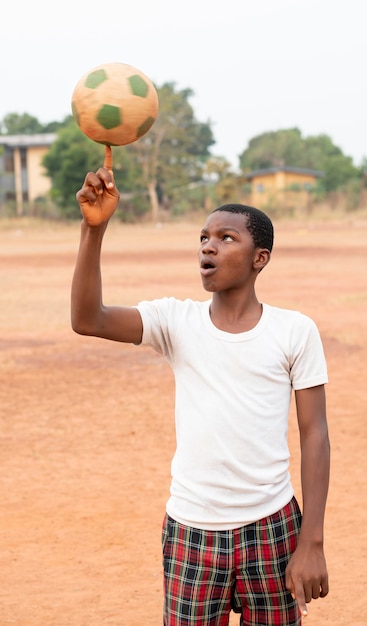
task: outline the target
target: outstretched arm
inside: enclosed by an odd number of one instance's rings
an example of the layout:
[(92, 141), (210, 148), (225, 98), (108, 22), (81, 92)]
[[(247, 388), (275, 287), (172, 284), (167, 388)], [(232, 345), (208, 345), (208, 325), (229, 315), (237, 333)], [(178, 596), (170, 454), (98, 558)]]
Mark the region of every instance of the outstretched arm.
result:
[(142, 335), (142, 324), (140, 315), (137, 309), (132, 307), (108, 307), (103, 304), (102, 293), (102, 282), (100, 265), (102, 241), (109, 221), (117, 206), (119, 198), (119, 193), (114, 183), (112, 171), (109, 167), (108, 153), (104, 166), (95, 173), (89, 172), (86, 176), (83, 186), (77, 194), (77, 198), (83, 218), (81, 226), (81, 239), (72, 283), (71, 298), (71, 321), (73, 330), (80, 334), (91, 335), (122, 342), (140, 343)]
[(302, 523), (297, 547), (288, 565), (286, 573), (286, 583), (287, 587), (296, 599), (302, 615), (307, 615), (307, 604), (313, 599), (326, 596), (329, 590), (328, 583), (328, 577), (324, 553), (323, 542), (324, 517), (329, 483), (330, 450), (326, 417), (325, 396), (324, 385), (296, 391), (296, 404), (300, 435), (301, 455), (301, 471), (303, 510)]

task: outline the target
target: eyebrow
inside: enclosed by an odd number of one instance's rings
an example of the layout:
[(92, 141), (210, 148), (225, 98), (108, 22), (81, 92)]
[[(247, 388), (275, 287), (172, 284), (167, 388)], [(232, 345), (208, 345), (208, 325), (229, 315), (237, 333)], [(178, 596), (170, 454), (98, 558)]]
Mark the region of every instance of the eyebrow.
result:
[[(239, 230), (236, 227), (232, 226), (224, 226), (214, 230), (216, 231), (213, 232), (220, 233), (231, 231), (238, 233), (236, 234), (241, 234)], [(210, 231), (205, 227), (201, 229), (201, 234), (206, 234)]]

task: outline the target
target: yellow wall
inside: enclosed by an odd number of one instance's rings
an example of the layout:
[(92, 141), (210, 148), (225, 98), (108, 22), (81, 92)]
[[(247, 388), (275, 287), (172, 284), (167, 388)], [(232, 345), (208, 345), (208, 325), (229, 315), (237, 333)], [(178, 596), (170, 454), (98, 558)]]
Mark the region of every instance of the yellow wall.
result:
[[(316, 181), (315, 177), (310, 174), (306, 174), (291, 172), (281, 171), (255, 176), (251, 182), (251, 203), (256, 207), (263, 207), (270, 204), (279, 204), (283, 203), (285, 207), (295, 203), (301, 206), (307, 205), (309, 198), (309, 192), (305, 185), (315, 186)], [(297, 191), (290, 189), (291, 185), (299, 185), (301, 188)], [(258, 190), (260, 185), (263, 191)]]
[(32, 204), (37, 197), (47, 195), (51, 188), (51, 181), (46, 175), (45, 171), (41, 164), (44, 155), (48, 152), (49, 148), (48, 146), (34, 147), (32, 146), (27, 148), (27, 160), (28, 184), (29, 202)]
[[(13, 151), (14, 167), (14, 180), (16, 203), (16, 211), (18, 215), (22, 215), (24, 210), (24, 204), (25, 192), (28, 191), (28, 203), (31, 208), (34, 204), (35, 200), (39, 197), (45, 197), (51, 188), (51, 180), (46, 176), (46, 172), (42, 165), (43, 156), (48, 152), (50, 146), (27, 146), (26, 151), (26, 172), (22, 171), (21, 152), (19, 147), (15, 147)], [(26, 177), (26, 185), (24, 184), (25, 180), (24, 177)]]

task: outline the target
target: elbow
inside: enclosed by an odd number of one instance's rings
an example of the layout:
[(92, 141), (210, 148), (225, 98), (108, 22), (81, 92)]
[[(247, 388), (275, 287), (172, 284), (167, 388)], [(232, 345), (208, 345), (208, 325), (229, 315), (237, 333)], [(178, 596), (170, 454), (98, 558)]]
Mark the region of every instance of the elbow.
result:
[(77, 334), (82, 335), (90, 335), (86, 328), (81, 325), (77, 323), (72, 321), (71, 326), (72, 330)]
[(80, 319), (76, 316), (72, 315), (71, 318), (71, 327), (72, 329), (75, 333), (80, 335), (91, 336), (95, 335), (95, 332), (87, 323)]

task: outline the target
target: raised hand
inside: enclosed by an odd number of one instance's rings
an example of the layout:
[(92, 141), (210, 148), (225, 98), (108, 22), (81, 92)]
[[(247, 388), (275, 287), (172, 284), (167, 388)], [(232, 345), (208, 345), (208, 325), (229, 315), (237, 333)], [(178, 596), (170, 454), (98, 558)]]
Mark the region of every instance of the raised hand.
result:
[(107, 223), (115, 211), (120, 197), (120, 195), (115, 185), (112, 169), (112, 154), (110, 146), (106, 146), (104, 165), (95, 173), (90, 171), (86, 176), (82, 188), (77, 192), (76, 197), (80, 207), (85, 222), (90, 226), (95, 227)]

